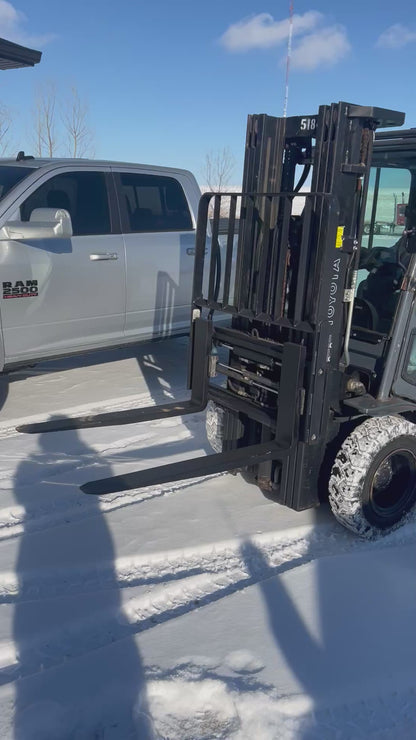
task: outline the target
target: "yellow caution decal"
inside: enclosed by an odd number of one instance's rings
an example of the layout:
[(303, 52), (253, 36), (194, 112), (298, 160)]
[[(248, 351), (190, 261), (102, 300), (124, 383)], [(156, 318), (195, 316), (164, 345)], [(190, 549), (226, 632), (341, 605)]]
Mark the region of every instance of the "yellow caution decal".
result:
[(336, 239), (335, 246), (337, 249), (342, 248), (343, 242), (344, 228), (346, 227), (342, 226), (338, 226), (337, 229)]

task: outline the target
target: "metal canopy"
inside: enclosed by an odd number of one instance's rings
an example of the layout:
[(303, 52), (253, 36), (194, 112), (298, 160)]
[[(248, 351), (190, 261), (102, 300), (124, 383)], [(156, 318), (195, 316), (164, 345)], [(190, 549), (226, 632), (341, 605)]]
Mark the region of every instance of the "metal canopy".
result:
[(4, 70), (9, 69), (33, 66), (40, 62), (42, 54), (41, 52), (19, 45), (1, 38), (0, 39), (0, 69)]

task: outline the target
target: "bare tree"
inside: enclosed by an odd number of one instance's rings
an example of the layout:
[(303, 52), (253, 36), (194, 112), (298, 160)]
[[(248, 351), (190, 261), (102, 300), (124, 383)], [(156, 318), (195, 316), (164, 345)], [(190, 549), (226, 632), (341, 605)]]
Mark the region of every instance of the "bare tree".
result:
[(35, 139), (34, 146), (36, 156), (45, 156), (50, 157), (63, 155), (72, 157), (93, 156), (93, 136), (87, 122), (88, 106), (82, 101), (76, 88), (72, 87), (69, 94), (64, 97), (58, 97), (56, 84), (52, 81), (44, 83), (39, 89), (36, 97), (35, 118)]
[(205, 158), (205, 166), (203, 172), (203, 176), (208, 187), (211, 190), (220, 192), (225, 190), (229, 184), (235, 165), (235, 159), (229, 147), (225, 147), (217, 152), (209, 152)]
[(86, 103), (82, 101), (76, 88), (72, 86), (71, 91), (71, 96), (63, 108), (61, 118), (64, 131), (66, 135), (66, 153), (73, 157), (82, 157), (88, 155), (93, 156), (93, 137), (92, 132), (87, 123), (88, 107)]
[(12, 118), (10, 110), (5, 106), (0, 104), (0, 156), (5, 156), (9, 152), (10, 148), (10, 142), (9, 137)]
[(56, 153), (57, 147), (56, 122), (56, 87), (54, 82), (50, 81), (45, 83), (39, 88), (36, 99), (35, 120), (35, 154), (40, 157), (45, 156), (53, 157)]
[[(205, 166), (203, 170), (203, 177), (207, 186), (209, 191), (223, 192), (228, 189), (235, 164), (235, 159), (229, 147), (225, 147), (217, 152), (209, 152), (205, 158)], [(223, 198), (221, 201), (220, 214), (222, 218), (227, 218), (230, 204), (228, 198)], [(213, 202), (211, 199), (210, 208), (210, 216), (213, 216)]]

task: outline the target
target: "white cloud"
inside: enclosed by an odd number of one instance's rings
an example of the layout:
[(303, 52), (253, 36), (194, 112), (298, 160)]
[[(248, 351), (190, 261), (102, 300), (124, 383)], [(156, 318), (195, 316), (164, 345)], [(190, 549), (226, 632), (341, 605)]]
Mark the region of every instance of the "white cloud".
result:
[(401, 48), (409, 43), (416, 42), (416, 33), (410, 30), (402, 24), (398, 23), (391, 26), (380, 35), (375, 45), (382, 48), (391, 48), (389, 49)]
[(347, 55), (351, 48), (345, 29), (340, 26), (333, 26), (320, 29), (314, 33), (304, 36), (295, 47), (292, 52), (291, 66), (296, 69), (311, 71), (324, 64), (330, 66), (335, 64)]
[[(346, 31), (343, 27), (338, 25), (324, 26), (324, 16), (319, 12), (311, 10), (301, 15), (293, 15), (293, 33), (294, 41), (292, 55), (292, 67), (303, 70), (311, 71), (324, 64), (332, 65), (344, 58), (351, 48)], [(232, 24), (220, 38), (220, 42), (229, 52), (244, 52), (255, 49), (265, 49), (285, 44), (289, 36), (290, 22), (288, 17), (282, 20), (276, 20), (269, 13), (261, 13)]]
[(20, 11), (15, 8), (11, 3), (6, 0), (0, 0), (0, 37), (10, 41), (30, 47), (42, 46), (56, 36), (51, 34), (45, 35), (36, 35), (27, 33), (24, 27), (27, 22), (26, 16)]
[(15, 29), (25, 18), (24, 14), (16, 10), (10, 3), (5, 0), (0, 0), (0, 33), (12, 33)]
[[(277, 22), (269, 13), (261, 13), (244, 19), (230, 26), (220, 39), (220, 43), (230, 52), (243, 52), (252, 49), (269, 48), (284, 43), (289, 36), (289, 18)], [(293, 15), (293, 34), (296, 35), (304, 33), (316, 27), (323, 17), (321, 13), (313, 10), (300, 15)]]

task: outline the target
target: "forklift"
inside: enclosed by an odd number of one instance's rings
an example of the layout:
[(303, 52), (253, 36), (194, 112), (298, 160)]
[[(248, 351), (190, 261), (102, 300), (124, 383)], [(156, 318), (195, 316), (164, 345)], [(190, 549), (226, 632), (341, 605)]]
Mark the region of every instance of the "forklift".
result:
[[(338, 521), (361, 537), (372, 538), (403, 523), (416, 501), (416, 130), (375, 131), (403, 125), (404, 113), (342, 102), (320, 106), (316, 115), (279, 118), (262, 114), (248, 116), (242, 193), (206, 193), (201, 197), (197, 224), (188, 375), (190, 398), (182, 402), (20, 426), (18, 431), (34, 433), (133, 423), (206, 411), (207, 432), (214, 454), (86, 483), (82, 488), (84, 493), (100, 495), (227, 471), (238, 472), (279, 503), (298, 511), (317, 506), (327, 498)], [(406, 224), (400, 236), (377, 236), (376, 225), (391, 206), (391, 196), (399, 189), (406, 192)], [(227, 234), (218, 232), (226, 211)], [(363, 236), (364, 222), (371, 225)]]

